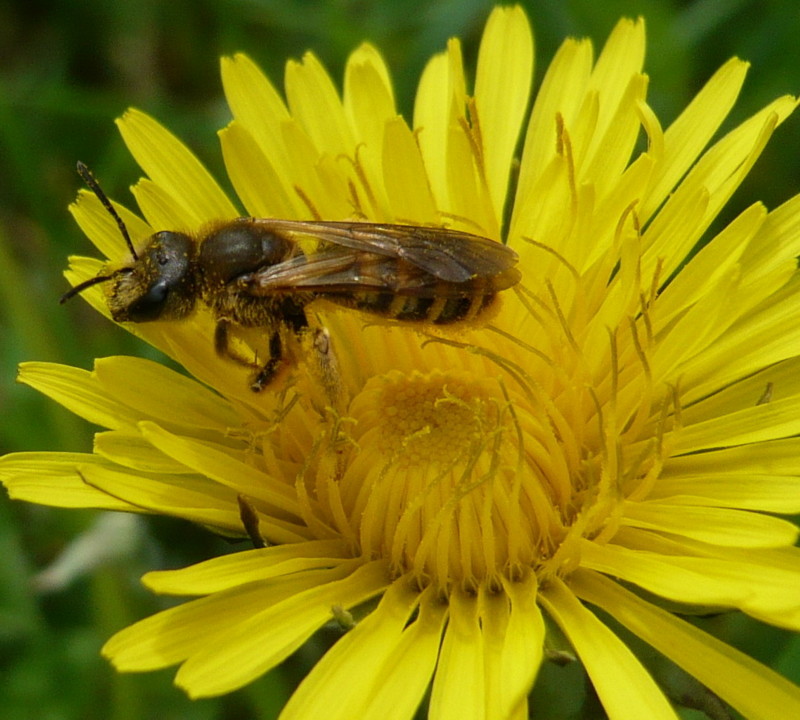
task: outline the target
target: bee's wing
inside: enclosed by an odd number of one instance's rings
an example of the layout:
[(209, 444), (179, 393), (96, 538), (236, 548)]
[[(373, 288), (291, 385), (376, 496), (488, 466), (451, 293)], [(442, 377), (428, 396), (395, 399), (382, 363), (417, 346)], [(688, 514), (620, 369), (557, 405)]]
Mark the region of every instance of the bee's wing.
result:
[(240, 279), (247, 294), (258, 296), (263, 295), (313, 292), (331, 295), (351, 295), (355, 292), (391, 292), (395, 294), (422, 297), (432, 297), (464, 294), (464, 287), (457, 284), (444, 282), (432, 274), (416, 266), (392, 256), (363, 252), (356, 252), (348, 248), (334, 246), (316, 253), (296, 256), (288, 260), (252, 273)]
[(516, 265), (519, 256), (512, 249), (498, 242), (479, 236), (450, 229), (407, 225), (353, 222), (291, 221), (265, 218), (252, 220), (280, 233), (301, 234), (316, 238), (322, 243), (330, 243), (365, 253), (401, 259), (446, 282), (463, 283), (475, 278), (487, 278), (505, 273)]

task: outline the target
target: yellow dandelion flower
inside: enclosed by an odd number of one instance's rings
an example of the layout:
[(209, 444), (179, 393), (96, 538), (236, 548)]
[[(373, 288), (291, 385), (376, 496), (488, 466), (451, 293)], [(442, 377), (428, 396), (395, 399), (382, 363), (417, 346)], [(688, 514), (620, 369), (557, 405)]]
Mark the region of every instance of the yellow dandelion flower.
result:
[[(245, 212), (239, 210), (186, 148), (154, 120), (132, 109), (118, 123), (126, 144), (147, 175), (133, 189), (142, 217), (117, 206), (137, 248), (160, 229), (193, 233), (240, 216), (445, 226), (505, 242), (519, 254), (520, 284), (499, 294), (494, 310), (450, 330), (385, 321), (323, 303), (309, 305), (315, 325), (328, 330), (330, 353), (314, 352), (307, 338), (293, 370), (260, 394), (248, 389), (248, 370), (214, 351), (214, 315), (202, 308), (187, 319), (125, 326), (176, 359), (203, 385), (147, 360), (117, 357), (98, 360), (92, 372), (42, 363), (23, 364), (20, 379), (102, 428), (91, 454), (20, 454), (3, 457), (0, 472), (11, 496), (35, 502), (167, 514), (242, 536), (268, 544), (179, 570), (148, 573), (143, 582), (156, 593), (197, 597), (118, 632), (103, 651), (121, 671), (140, 671), (180, 664), (175, 682), (195, 698), (240, 688), (284, 659), (328, 621), (358, 608), (362, 617), (316, 665), (288, 703), (281, 718), (410, 718), (429, 690), (430, 718), (522, 718), (543, 656), (547, 623), (569, 640), (610, 718), (675, 718), (671, 702), (620, 634), (625, 627), (748, 718), (800, 717), (800, 689), (671, 611), (736, 610), (783, 629), (800, 630), (797, 527), (779, 516), (800, 512), (800, 348), (796, 259), (800, 251), (800, 197), (770, 212), (756, 202), (712, 238), (705, 232), (796, 102), (782, 96), (722, 137), (714, 140), (744, 81), (745, 62), (728, 61), (666, 130), (646, 102), (643, 22), (620, 21), (597, 59), (587, 41), (567, 40), (548, 69), (527, 120), (533, 53), (531, 30), (519, 7), (492, 11), (481, 44), (473, 92), (469, 91), (457, 40), (430, 61), (420, 80), (412, 125), (397, 113), (388, 70), (376, 49), (364, 44), (347, 61), (342, 99), (315, 55), (287, 64), (284, 99), (248, 58), (240, 55), (222, 61), (223, 84), (234, 119), (220, 134), (227, 169)], [(82, 192), (72, 210), (80, 226), (113, 265), (132, 261), (114, 220), (91, 193)], [(77, 283), (102, 272), (100, 260), (74, 259), (68, 278)], [(102, 282), (83, 296), (108, 315)], [(513, 196), (514, 153), (525, 126), (523, 149)]]

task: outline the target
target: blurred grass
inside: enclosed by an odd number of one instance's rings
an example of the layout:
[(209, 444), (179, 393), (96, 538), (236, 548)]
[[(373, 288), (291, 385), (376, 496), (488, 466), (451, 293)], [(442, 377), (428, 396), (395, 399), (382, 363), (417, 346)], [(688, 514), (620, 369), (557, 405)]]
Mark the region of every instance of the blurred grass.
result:
[[(81, 184), (73, 169), (78, 158), (94, 169), (109, 194), (124, 202), (139, 173), (116, 133), (113, 120), (132, 104), (155, 116), (182, 138), (219, 178), (223, 176), (215, 132), (229, 120), (218, 76), (218, 56), (241, 50), (253, 57), (280, 87), (285, 60), (312, 48), (339, 83), (347, 54), (361, 41), (370, 40), (382, 50), (392, 71), (400, 107), (408, 116), (417, 79), (427, 58), (455, 34), (463, 39), (468, 66), (474, 68), (477, 43), (491, 3), (479, 0), (313, 2), (309, 0), (188, 0), (111, 3), (104, 0), (35, 0), (26, 4), (0, 1), (0, 267), (0, 451), (91, 448), (91, 428), (13, 380), (19, 361), (48, 360), (90, 367), (93, 358), (116, 353), (147, 354), (151, 351), (77, 302), (61, 308), (56, 301), (67, 286), (61, 275), (68, 255), (92, 252), (65, 209)], [(91, 523), (94, 515), (10, 503), (3, 496), (0, 507), (0, 716), (11, 718), (85, 719), (184, 718), (192, 719), (273, 718), (309, 663), (310, 648), (256, 684), (227, 698), (192, 703), (171, 686), (172, 670), (143, 676), (118, 676), (98, 655), (100, 645), (113, 631), (160, 608), (162, 603), (140, 589), (136, 578), (148, 568), (183, 565), (225, 550), (220, 541), (189, 525), (162, 519), (145, 520), (145, 536), (131, 558), (100, 570), (53, 595), (35, 595), (29, 581), (69, 540)], [(646, 16), (651, 101), (666, 126), (717, 67), (734, 54), (753, 61), (749, 82), (730, 122), (742, 119), (776, 96), (797, 91), (800, 84), (800, 11), (794, 0), (696, 0), (612, 0), (608, 2), (543, 0), (525, 3), (537, 40), (537, 78), (565, 35), (591, 36), (599, 47), (620, 15)], [(758, 198), (772, 208), (799, 191), (800, 123), (795, 117), (782, 128), (726, 212), (726, 220)], [(749, 650), (791, 677), (800, 680), (800, 645), (785, 635), (748, 630), (740, 635)]]

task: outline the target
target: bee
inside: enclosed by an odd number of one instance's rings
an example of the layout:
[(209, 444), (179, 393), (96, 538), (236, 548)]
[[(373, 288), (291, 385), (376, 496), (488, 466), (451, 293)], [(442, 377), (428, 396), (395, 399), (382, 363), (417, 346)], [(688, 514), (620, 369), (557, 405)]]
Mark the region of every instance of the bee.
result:
[[(317, 299), (400, 322), (446, 325), (473, 319), (491, 305), (498, 293), (519, 283), (518, 255), (505, 245), (483, 237), (446, 228), (361, 222), (305, 221), (244, 217), (220, 223), (198, 238), (183, 232), (163, 230), (150, 236), (141, 252), (135, 249), (126, 226), (87, 167), (78, 162), (77, 172), (117, 223), (133, 261), (121, 268), (105, 271), (73, 287), (60, 298), (62, 303), (96, 284), (107, 283), (106, 299), (114, 321), (136, 323), (187, 318), (200, 301), (210, 309), (216, 321), (214, 340), (216, 353), (253, 369), (252, 390), (257, 392), (268, 386), (288, 360), (285, 347), (288, 335), (301, 336), (309, 330), (307, 307)], [(231, 346), (231, 333), (236, 328), (263, 328), (267, 338), (268, 356), (262, 363), (244, 357)]]

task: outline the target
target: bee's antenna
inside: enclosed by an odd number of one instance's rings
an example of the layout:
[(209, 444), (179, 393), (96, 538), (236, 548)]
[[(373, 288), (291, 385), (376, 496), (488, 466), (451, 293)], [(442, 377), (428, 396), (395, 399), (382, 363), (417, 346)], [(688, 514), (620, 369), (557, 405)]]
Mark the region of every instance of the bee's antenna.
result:
[[(77, 171), (86, 184), (96, 196), (110, 215), (114, 218), (127, 245), (134, 261), (138, 260), (138, 256), (131, 240), (126, 226), (106, 195), (101, 188), (98, 182), (92, 173), (86, 165), (79, 160), (77, 163)], [(67, 293), (60, 301), (63, 302), (74, 294)], [(77, 287), (87, 286), (85, 282)], [(76, 288), (72, 288), (77, 292)]]
[(102, 276), (97, 276), (84, 281), (73, 287), (61, 296), (58, 303), (63, 304), (86, 289), (92, 286), (112, 279), (113, 275), (104, 275)]

